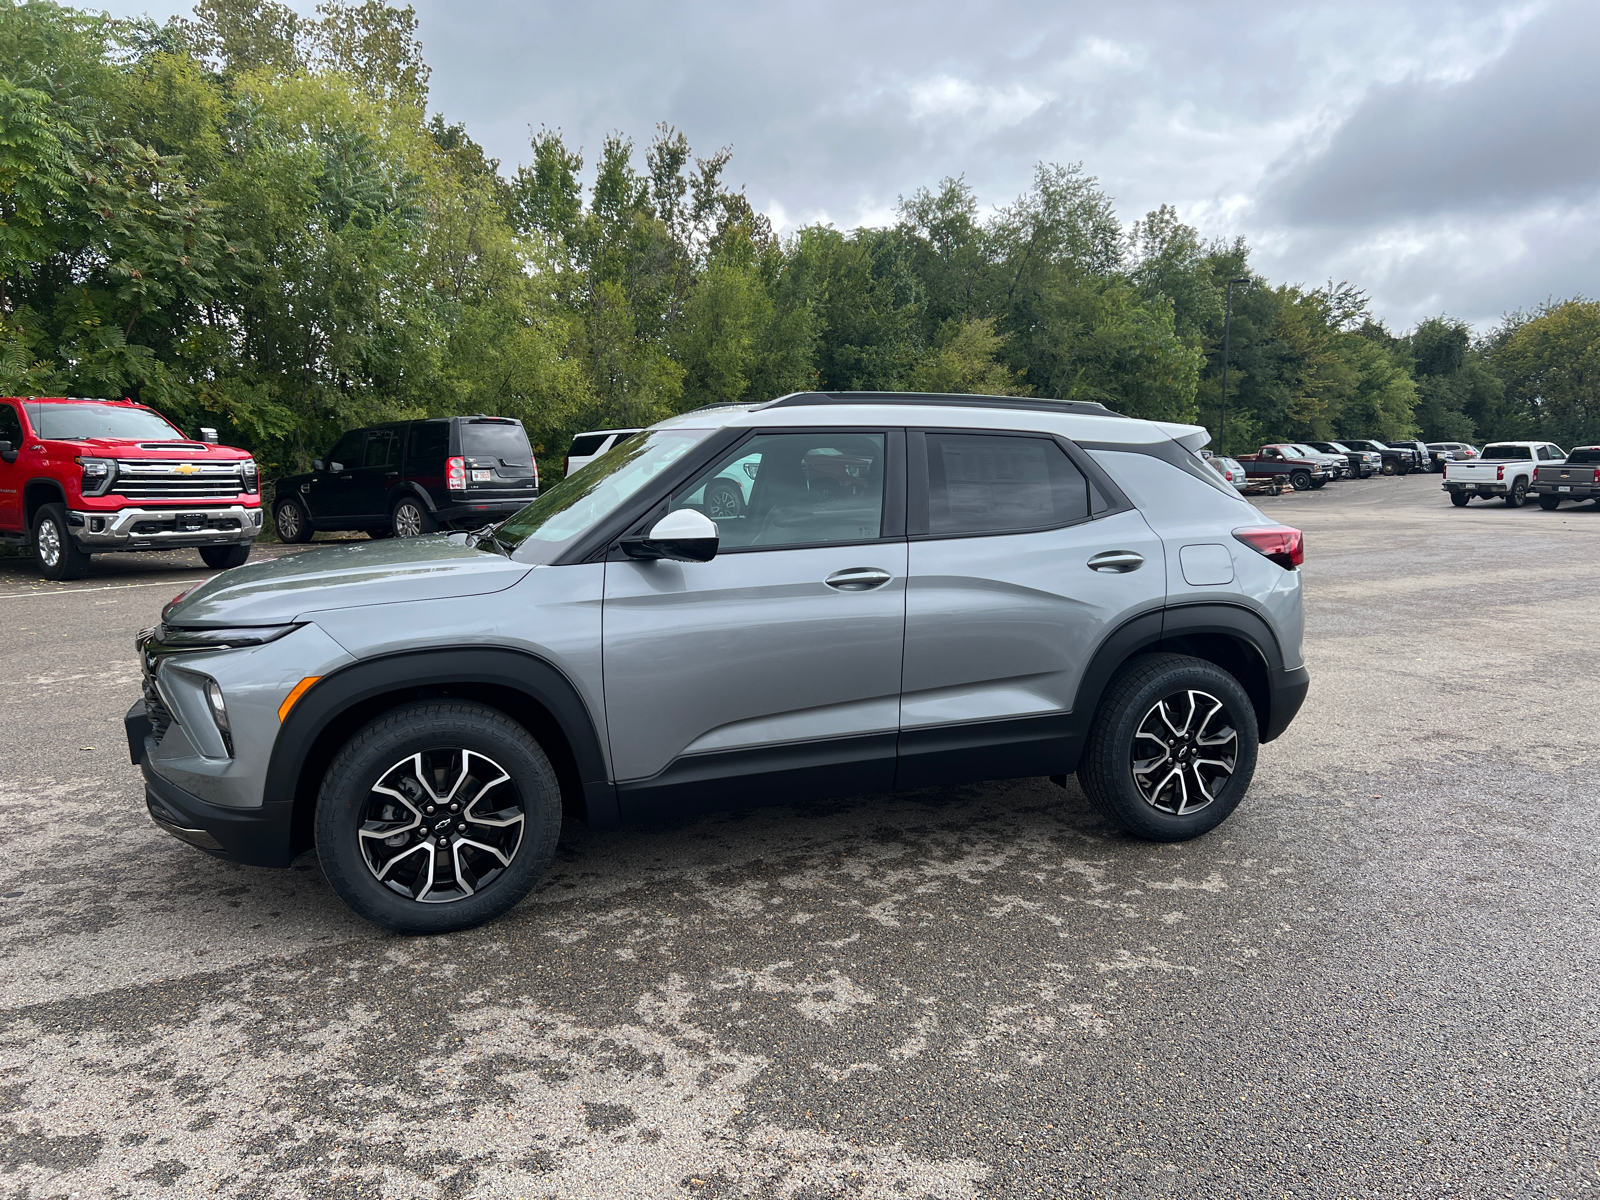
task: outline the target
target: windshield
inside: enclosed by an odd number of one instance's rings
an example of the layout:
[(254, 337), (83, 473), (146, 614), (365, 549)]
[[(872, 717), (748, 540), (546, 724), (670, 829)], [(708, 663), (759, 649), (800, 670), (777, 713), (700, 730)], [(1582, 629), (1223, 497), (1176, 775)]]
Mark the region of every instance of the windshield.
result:
[(24, 407), (35, 434), (42, 439), (73, 441), (95, 439), (191, 440), (160, 416), (146, 409), (103, 403), (66, 403), (26, 402)]
[(1335, 442), (1331, 442), (1322, 444), (1333, 453), (1342, 454), (1346, 454), (1351, 453), (1350, 449), (1343, 444)]
[(610, 514), (708, 435), (708, 429), (676, 429), (667, 431), (648, 431), (631, 437), (555, 485), (503, 523), (496, 531), (496, 539), (514, 552), (525, 547), (531, 551), (521, 559), (543, 564), (555, 560), (561, 550)]
[(460, 425), (461, 452), (466, 457), (493, 457), (507, 467), (530, 467), (533, 461), (530, 444), (521, 423), (515, 421), (467, 420)]
[(1531, 447), (1504, 444), (1487, 446), (1482, 453), (1481, 457), (1485, 459), (1508, 460), (1526, 460), (1533, 457)]

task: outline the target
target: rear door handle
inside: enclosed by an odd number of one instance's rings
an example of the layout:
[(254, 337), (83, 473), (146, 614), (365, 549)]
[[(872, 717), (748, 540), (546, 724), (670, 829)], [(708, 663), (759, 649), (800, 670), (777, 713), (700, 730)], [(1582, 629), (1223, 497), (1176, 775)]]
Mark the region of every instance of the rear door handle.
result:
[(828, 576), (824, 581), (827, 586), (843, 591), (864, 591), (879, 587), (891, 580), (892, 576), (887, 570), (859, 567), (840, 570)]
[(1136, 552), (1128, 551), (1109, 551), (1092, 556), (1086, 564), (1095, 571), (1122, 573), (1136, 570), (1144, 564), (1145, 558)]

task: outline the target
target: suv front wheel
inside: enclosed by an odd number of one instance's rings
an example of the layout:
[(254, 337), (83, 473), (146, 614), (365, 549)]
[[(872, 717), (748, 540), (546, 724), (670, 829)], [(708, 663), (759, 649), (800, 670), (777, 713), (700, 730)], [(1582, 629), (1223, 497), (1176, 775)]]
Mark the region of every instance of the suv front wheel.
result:
[(1081, 787), (1092, 803), (1134, 836), (1150, 841), (1177, 841), (1196, 837), (1216, 827), (1238, 806), (1250, 784), (1257, 758), (1258, 726), (1253, 704), (1237, 680), (1216, 665), (1193, 657), (1161, 653), (1137, 658), (1109, 687), (1096, 714), (1078, 773)]
[(509, 910), (529, 892), (552, 860), (561, 825), (561, 801), (555, 773), (539, 743), (520, 725), (496, 710), (469, 702), (427, 701), (392, 710), (361, 729), (338, 753), (325, 776), (316, 809), (315, 840), (322, 866), (334, 890), (358, 914), (389, 929), (409, 933), (441, 933), (474, 927)]

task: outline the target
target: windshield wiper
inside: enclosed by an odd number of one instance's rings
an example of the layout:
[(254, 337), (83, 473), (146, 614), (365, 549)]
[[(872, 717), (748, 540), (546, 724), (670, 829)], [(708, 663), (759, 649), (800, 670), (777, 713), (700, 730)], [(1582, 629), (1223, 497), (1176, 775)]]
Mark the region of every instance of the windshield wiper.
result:
[(491, 541), (499, 551), (510, 559), (513, 549), (494, 534), (500, 523), (494, 522), (467, 534), (466, 543), (469, 547), (475, 548), (484, 540)]

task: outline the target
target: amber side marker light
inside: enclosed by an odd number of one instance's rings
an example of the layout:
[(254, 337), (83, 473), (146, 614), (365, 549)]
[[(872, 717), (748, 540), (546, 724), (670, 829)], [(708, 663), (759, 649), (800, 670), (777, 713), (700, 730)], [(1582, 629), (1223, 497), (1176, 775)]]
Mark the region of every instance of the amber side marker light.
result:
[(1232, 531), (1234, 537), (1286, 570), (1292, 570), (1302, 565), (1304, 558), (1304, 541), (1302, 531), (1286, 526), (1261, 528), (1243, 528)]
[(294, 706), (303, 695), (307, 691), (323, 677), (304, 677), (291, 691), (278, 709), (278, 715), (281, 723), (285, 720)]

